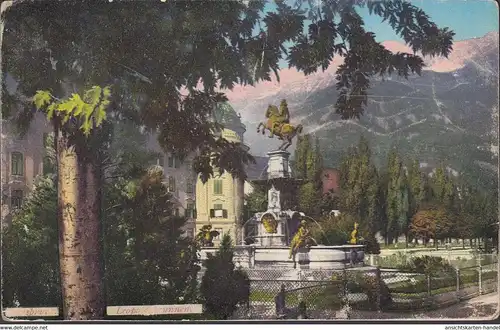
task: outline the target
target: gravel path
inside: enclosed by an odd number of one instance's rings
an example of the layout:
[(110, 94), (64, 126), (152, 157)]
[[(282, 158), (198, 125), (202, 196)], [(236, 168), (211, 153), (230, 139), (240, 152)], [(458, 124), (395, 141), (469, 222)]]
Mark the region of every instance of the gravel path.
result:
[(451, 319), (466, 319), (485, 320), (494, 318), (497, 314), (498, 306), (500, 298), (498, 292), (493, 293), (477, 297), (471, 299), (443, 309), (428, 312), (406, 313), (396, 313), (382, 312), (380, 313), (364, 311), (350, 311), (350, 319)]

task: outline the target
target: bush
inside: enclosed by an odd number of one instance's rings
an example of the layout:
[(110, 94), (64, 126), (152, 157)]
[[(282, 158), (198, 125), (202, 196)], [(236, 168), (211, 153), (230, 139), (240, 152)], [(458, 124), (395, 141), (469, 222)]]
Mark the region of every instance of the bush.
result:
[(374, 235), (368, 235), (365, 240), (364, 242), (365, 246), (365, 253), (368, 254), (373, 254), (377, 255), (380, 254), (380, 246), (377, 240)]
[(398, 253), (384, 257), (378, 259), (378, 266), (382, 268), (390, 268), (395, 269), (408, 270), (412, 269), (412, 258), (408, 254), (400, 252), (396, 252)]
[(233, 250), (230, 236), (225, 235), (222, 240), (220, 248), (215, 255), (209, 255), (207, 260), (205, 261), (206, 271), (203, 277), (200, 290), (204, 303), (206, 313), (209, 318), (225, 320), (232, 316), (236, 310), (239, 304), (248, 304), (250, 300), (250, 282), (247, 274), (243, 271), (235, 268), (233, 261)]
[(371, 307), (376, 308), (378, 303), (378, 297), (380, 292), (380, 308), (385, 309), (393, 303), (391, 293), (386, 283), (380, 278), (377, 282), (377, 277), (372, 273), (368, 273), (358, 272), (354, 273), (350, 272), (345, 275), (343, 274), (337, 274), (332, 276), (332, 284), (327, 286), (327, 287), (321, 296), (325, 303), (329, 308), (339, 308), (342, 301), (341, 297), (347, 292), (352, 294), (363, 293), (367, 295), (367, 302)]
[(412, 258), (412, 264), (410, 270), (412, 270), (419, 273), (430, 274), (437, 277), (440, 276), (444, 276), (452, 274), (455, 274), (455, 269), (445, 260), (440, 257), (428, 256), (418, 257)]
[(313, 237), (319, 245), (344, 245), (349, 241), (350, 235), (354, 227), (355, 219), (351, 216), (346, 214), (342, 214), (338, 216), (326, 216), (318, 221), (319, 226), (314, 227), (311, 231)]
[(374, 306), (377, 306), (378, 302), (378, 297), (380, 294), (380, 308), (383, 309), (388, 306), (392, 304), (393, 300), (389, 289), (386, 283), (380, 278), (377, 281), (377, 277), (373, 274), (363, 274), (357, 276), (356, 282), (360, 287), (362, 291), (360, 292), (366, 293), (368, 297), (368, 302)]

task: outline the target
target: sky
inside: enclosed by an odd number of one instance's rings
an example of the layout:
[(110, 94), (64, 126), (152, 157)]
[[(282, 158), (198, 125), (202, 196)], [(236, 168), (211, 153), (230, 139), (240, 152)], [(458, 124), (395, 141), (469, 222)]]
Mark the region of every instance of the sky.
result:
[[(486, 33), (499, 30), (499, 16), (498, 3), (493, 0), (413, 0), (412, 3), (426, 12), (435, 23), (440, 27), (448, 27), (456, 33), (455, 37), (455, 41), (484, 36)], [(369, 15), (367, 9), (359, 12), (364, 17), (367, 28), (375, 32), (379, 41), (394, 40), (401, 40), (392, 30), (389, 25), (385, 23), (381, 23), (381, 19), (377, 16)]]
[[(495, 31), (499, 31), (499, 14), (498, 3), (494, 0), (409, 0), (416, 6), (420, 8), (440, 27), (448, 27), (455, 32), (454, 40), (456, 41), (474, 38), (483, 36), (489, 32)], [(370, 15), (367, 8), (362, 8), (357, 12), (363, 17), (366, 29), (375, 33), (378, 42), (393, 40), (403, 42), (401, 38), (396, 34), (386, 22), (382, 23), (382, 19), (378, 16), (374, 15)], [(273, 10), (275, 6), (273, 3), (266, 5), (266, 10)], [(283, 60), (280, 67), (288, 66)], [(291, 4), (293, 0), (288, 0)]]

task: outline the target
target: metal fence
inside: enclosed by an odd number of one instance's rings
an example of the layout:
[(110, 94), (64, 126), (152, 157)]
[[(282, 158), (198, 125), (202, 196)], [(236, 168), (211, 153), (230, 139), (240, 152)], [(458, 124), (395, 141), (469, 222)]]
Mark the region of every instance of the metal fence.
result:
[(407, 272), (394, 269), (383, 269), (376, 267), (362, 267), (358, 269), (326, 270), (317, 271), (301, 270), (294, 272), (277, 269), (254, 269), (249, 276), (251, 280), (251, 292), (249, 304), (238, 309), (234, 316), (235, 319), (349, 319), (351, 310), (392, 311), (397, 312), (436, 309), (441, 308), (475, 296), (498, 291), (498, 263), (429, 274)]

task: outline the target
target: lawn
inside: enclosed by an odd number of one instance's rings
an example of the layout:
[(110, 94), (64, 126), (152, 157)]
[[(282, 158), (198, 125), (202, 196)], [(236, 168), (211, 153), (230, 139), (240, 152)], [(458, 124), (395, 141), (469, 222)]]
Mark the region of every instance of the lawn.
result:
[[(340, 305), (341, 297), (344, 289), (337, 283), (326, 283), (322, 285), (309, 286), (299, 290), (287, 292), (285, 300), (287, 307), (296, 307), (300, 301), (304, 301), (310, 307), (318, 307), (326, 305), (323, 303), (328, 302)], [(252, 290), (250, 296), (250, 301), (270, 304), (274, 305), (276, 296), (279, 292), (273, 292), (258, 290)]]
[[(412, 283), (408, 281), (395, 283), (388, 285), (391, 293), (406, 294), (427, 294), (428, 288), (428, 284), (425, 275), (417, 275), (413, 277), (416, 281)], [(449, 277), (431, 278), (431, 293), (435, 294), (432, 292), (443, 293), (438, 291), (450, 287), (456, 289), (456, 276), (447, 276)], [(460, 288), (464, 288), (473, 285), (477, 285), (478, 281), (478, 275), (477, 270), (471, 269), (461, 271), (460, 276)], [(497, 278), (497, 271), (482, 272), (482, 280), (495, 279)]]

